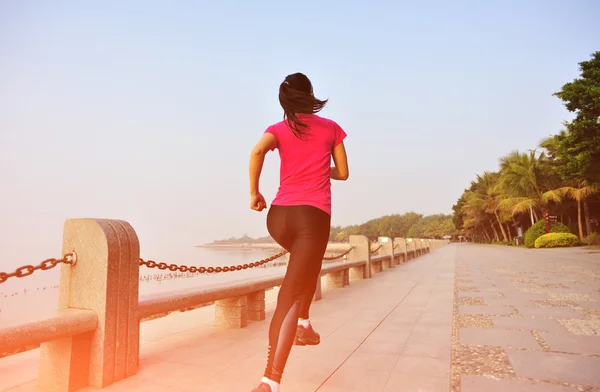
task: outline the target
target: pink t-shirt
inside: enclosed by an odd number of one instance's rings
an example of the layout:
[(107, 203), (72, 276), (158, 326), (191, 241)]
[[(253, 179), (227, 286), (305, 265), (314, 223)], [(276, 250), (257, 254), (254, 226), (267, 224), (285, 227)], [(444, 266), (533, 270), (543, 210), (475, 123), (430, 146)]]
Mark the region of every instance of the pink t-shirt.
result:
[(276, 196), (272, 203), (274, 205), (288, 206), (297, 205), (310, 205), (318, 208), (331, 215), (331, 182), (330, 178), (332, 153), (333, 148), (341, 143), (347, 135), (339, 125), (331, 120), (313, 114), (311, 115), (300, 115), (299, 119), (309, 127), (301, 139), (295, 136), (285, 121), (274, 124), (265, 130), (276, 137), (281, 162), (280, 169), (280, 185)]

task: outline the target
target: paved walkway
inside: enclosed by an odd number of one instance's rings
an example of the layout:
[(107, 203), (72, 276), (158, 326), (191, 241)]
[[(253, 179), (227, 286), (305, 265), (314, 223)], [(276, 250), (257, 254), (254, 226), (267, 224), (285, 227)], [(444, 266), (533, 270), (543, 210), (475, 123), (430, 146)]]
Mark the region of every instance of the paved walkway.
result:
[[(453, 244), (363, 281), (352, 282), (349, 287), (324, 291), (323, 300), (312, 305), (311, 320), (323, 338), (319, 346), (293, 348), (282, 382), (282, 392), (365, 392), (530, 391), (535, 392), (600, 391), (600, 253), (560, 252), (467, 244)], [(268, 323), (272, 315), (276, 290), (269, 292), (267, 321), (253, 322), (245, 329), (224, 331), (210, 327), (211, 308), (177, 314), (142, 324), (140, 373), (109, 387), (105, 391), (175, 391), (247, 392), (258, 383), (265, 366)], [(35, 382), (30, 382), (9, 391), (22, 392), (35, 390)], [(8, 368), (0, 361), (0, 374), (4, 375)], [(18, 370), (14, 362), (12, 371)]]
[(452, 372), (453, 391), (458, 389), (462, 383), (462, 392), (485, 391), (542, 391), (555, 392), (600, 391), (600, 252), (588, 252), (583, 249), (527, 250), (517, 248), (472, 246), (454, 247), (456, 254), (455, 320), (453, 331), (454, 350)]

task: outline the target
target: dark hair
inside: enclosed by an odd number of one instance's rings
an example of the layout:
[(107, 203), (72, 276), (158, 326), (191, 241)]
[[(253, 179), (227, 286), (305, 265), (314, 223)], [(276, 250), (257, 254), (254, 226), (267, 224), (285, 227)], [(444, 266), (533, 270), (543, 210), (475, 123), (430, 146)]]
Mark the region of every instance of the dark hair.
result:
[(323, 109), (328, 100), (320, 100), (314, 97), (312, 85), (307, 76), (301, 73), (295, 73), (287, 76), (280, 86), (279, 93), (279, 100), (284, 112), (284, 118), (287, 122), (295, 136), (300, 137), (309, 126), (298, 119), (297, 114), (314, 114)]

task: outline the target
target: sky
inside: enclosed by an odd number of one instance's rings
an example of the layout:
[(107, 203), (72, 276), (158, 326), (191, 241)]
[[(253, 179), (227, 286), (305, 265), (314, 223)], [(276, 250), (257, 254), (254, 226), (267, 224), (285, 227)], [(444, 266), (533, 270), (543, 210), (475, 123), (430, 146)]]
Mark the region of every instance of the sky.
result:
[[(320, 115), (336, 120), (348, 134), (346, 144), (351, 178), (333, 184), (333, 225), (357, 224), (382, 215), (414, 211), (425, 214), (450, 213), (452, 205), (479, 172), (497, 169), (498, 159), (513, 150), (535, 149), (541, 139), (560, 130), (562, 122), (573, 117), (552, 94), (579, 75), (578, 64), (600, 48), (600, 2), (594, 0), (552, 1), (333, 1), (259, 2), (235, 1), (34, 1), (0, 0), (0, 271), (60, 255), (64, 220), (85, 217), (124, 219), (133, 225), (140, 239), (143, 258), (168, 258), (176, 250), (230, 236), (266, 236), (265, 215), (249, 209), (248, 161), (251, 149), (268, 126), (283, 119), (277, 89), (287, 74), (302, 71), (312, 80), (317, 97), (331, 100)], [(274, 152), (266, 156), (260, 187), (268, 202), (274, 198), (279, 182), (279, 156)]]

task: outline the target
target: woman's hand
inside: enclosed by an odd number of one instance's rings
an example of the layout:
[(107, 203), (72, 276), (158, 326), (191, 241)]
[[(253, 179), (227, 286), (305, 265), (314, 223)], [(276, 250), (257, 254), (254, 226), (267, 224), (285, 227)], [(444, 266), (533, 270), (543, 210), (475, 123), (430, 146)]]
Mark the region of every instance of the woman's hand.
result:
[(250, 207), (252, 210), (261, 211), (267, 207), (266, 202), (262, 194), (258, 193), (254, 195), (251, 195), (250, 203)]

